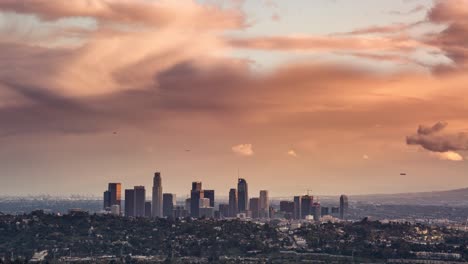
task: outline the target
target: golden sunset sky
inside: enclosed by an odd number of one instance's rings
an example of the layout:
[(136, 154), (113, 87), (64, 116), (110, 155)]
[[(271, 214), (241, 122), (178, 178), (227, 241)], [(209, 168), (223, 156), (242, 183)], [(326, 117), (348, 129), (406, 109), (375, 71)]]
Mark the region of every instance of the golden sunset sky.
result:
[(272, 197), (305, 193), (309, 189), (318, 194), (359, 194), (441, 190), (468, 186), (468, 6), (468, 0), (169, 0), (1, 0), (0, 9), (0, 195), (53, 194), (101, 194), (109, 182), (123, 182), (123, 189), (142, 184), (150, 190), (153, 172), (162, 171), (163, 191), (186, 195), (192, 181), (202, 180), (205, 189), (214, 188), (220, 196), (236, 185), (237, 172), (248, 181), (251, 193), (266, 188)]

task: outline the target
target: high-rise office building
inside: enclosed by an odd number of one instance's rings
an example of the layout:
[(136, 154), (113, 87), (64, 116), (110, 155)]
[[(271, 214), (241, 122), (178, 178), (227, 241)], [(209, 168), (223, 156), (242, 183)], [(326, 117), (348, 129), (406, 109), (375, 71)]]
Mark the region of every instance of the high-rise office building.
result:
[(196, 190), (201, 191), (202, 189), (202, 182), (192, 182), (192, 189), (190, 190)]
[(330, 210), (329, 207), (321, 207), (321, 215), (324, 216), (328, 215), (330, 214)]
[(230, 217), (228, 216), (230, 216), (229, 211), (229, 204), (219, 204), (219, 212), (220, 218)]
[(301, 204), (302, 196), (294, 196), (294, 219), (302, 219), (302, 215)]
[(199, 208), (206, 208), (211, 207), (210, 204), (210, 199), (206, 198), (200, 198), (199, 201)]
[(110, 200), (110, 206), (114, 205), (118, 205), (121, 206), (121, 183), (109, 183), (108, 188)]
[(268, 218), (270, 217), (269, 213), (269, 209), (270, 205), (268, 191), (266, 190), (262, 190), (260, 191), (259, 202), (259, 217), (262, 218)]
[(292, 216), (294, 213), (294, 202), (290, 201), (280, 201), (280, 211), (286, 213), (290, 213)]
[(156, 172), (154, 175), (153, 181), (152, 200), (152, 215), (154, 218), (159, 217), (163, 217), (163, 200), (162, 193), (163, 195), (162, 188), (162, 181), (160, 172)]
[(248, 187), (247, 183), (245, 179), (239, 178), (238, 181), (238, 189), (237, 187), (238, 193), (238, 211), (241, 212), (247, 211), (249, 207), (248, 204), (249, 200), (248, 195)]
[(126, 189), (125, 192), (125, 200), (124, 202), (125, 206), (124, 210), (126, 218), (127, 217), (134, 217), (135, 215), (135, 190), (133, 189)]
[(145, 217), (150, 218), (151, 218), (152, 214), (151, 213), (152, 208), (151, 201), (145, 201)]
[(260, 199), (258, 198), (250, 198), (249, 203), (249, 209), (251, 213), (252, 218), (254, 218), (255, 219), (260, 217)]
[(340, 219), (345, 219), (347, 218), (348, 208), (349, 207), (348, 202), (348, 197), (345, 195), (341, 195), (340, 198)]
[(321, 207), (320, 203), (316, 202), (317, 203), (313, 203), (312, 208), (312, 215), (314, 216), (314, 220), (317, 221), (319, 221), (321, 217)]
[(215, 207), (215, 191), (213, 190), (203, 190), (204, 194), (204, 198), (208, 198), (210, 201), (210, 207)]
[(204, 198), (204, 193), (202, 189), (202, 183), (200, 182), (193, 182), (192, 185), (191, 195), (190, 200), (191, 198), (190, 211), (190, 215), (193, 217), (198, 218), (199, 216), (199, 207), (200, 209), (199, 203), (201, 198)]
[(146, 194), (145, 187), (143, 186), (136, 186), (134, 187), (135, 199), (135, 217), (144, 217), (145, 215), (145, 204)]
[(190, 213), (191, 207), (191, 198), (187, 198), (185, 201), (185, 209), (186, 209), (189, 216), (191, 215), (191, 211)]
[(176, 206), (174, 209), (173, 213), (175, 218), (184, 218), (189, 216), (189, 214), (187, 210), (182, 206)]
[(176, 203), (176, 195), (174, 194), (168, 193), (164, 193), (163, 196), (163, 216), (166, 217), (172, 217), (174, 216), (174, 212), (173, 211), (175, 207)]
[(236, 216), (238, 212), (238, 200), (237, 191), (235, 188), (231, 188), (229, 192), (229, 217), (236, 217)]
[(110, 199), (110, 192), (107, 190), (106, 190), (103, 195), (104, 204), (103, 207), (104, 210), (110, 211), (111, 204)]
[(312, 211), (313, 203), (313, 196), (307, 195), (303, 196), (302, 195), (301, 204), (301, 218), (304, 219), (309, 215), (313, 215), (313, 209)]

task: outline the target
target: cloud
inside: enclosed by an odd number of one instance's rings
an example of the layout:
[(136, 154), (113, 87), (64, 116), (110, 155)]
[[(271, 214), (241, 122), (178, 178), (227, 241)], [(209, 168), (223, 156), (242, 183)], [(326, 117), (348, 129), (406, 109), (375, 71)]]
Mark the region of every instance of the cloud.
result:
[(417, 13), (422, 11), (426, 9), (427, 8), (423, 5), (418, 5), (413, 8), (407, 11), (399, 11), (393, 10), (395, 11), (390, 11), (389, 14), (396, 15), (409, 15)]
[(227, 41), (231, 46), (239, 48), (269, 50), (286, 51), (293, 50), (316, 51), (378, 51), (397, 51), (404, 52), (413, 51), (426, 45), (418, 41), (404, 37), (395, 37), (391, 38), (377, 37), (354, 37), (332, 36), (274, 36), (272, 37), (233, 38)]
[(452, 60), (454, 64), (453, 66), (440, 66), (435, 68), (435, 72), (451, 72), (459, 70), (465, 70), (468, 66), (468, 0), (455, 0), (449, 1), (437, 0), (434, 5), (428, 13), (427, 20), (435, 24), (443, 25), (446, 27), (440, 32), (427, 35), (425, 42), (430, 45), (436, 46), (442, 50), (446, 56)]
[(297, 153), (293, 150), (289, 150), (287, 153), (287, 155), (294, 157), (298, 157)]
[(431, 156), (432, 155), (436, 157), (441, 160), (458, 161), (463, 161), (464, 159), (459, 153), (451, 151), (447, 151), (449, 152), (437, 152), (435, 153), (431, 152)]
[[(0, 10), (26, 14), (32, 14), (37, 16), (41, 19), (54, 21), (65, 18), (76, 17), (86, 17), (94, 19), (101, 22), (107, 22), (127, 24), (140, 24), (148, 26), (167, 26), (168, 24), (181, 23), (187, 26), (191, 26), (195, 25), (201, 28), (236, 28), (244, 26), (244, 15), (236, 9), (223, 10), (213, 5), (200, 5), (191, 0), (172, 1), (168, 0), (156, 1), (134, 0), (70, 0), (66, 1), (56, 0), (2, 0), (0, 3)], [(217, 20), (217, 24), (212, 22)]]
[(232, 147), (232, 151), (237, 154), (243, 156), (253, 156), (254, 154), (253, 148), (252, 144), (241, 144)]
[(406, 141), (408, 145), (419, 145), (425, 149), (434, 152), (444, 153), (456, 151), (468, 151), (468, 135), (462, 132), (455, 134), (445, 134), (441, 133), (447, 125), (448, 123), (440, 122), (431, 127), (420, 126), (418, 129), (417, 134), (413, 135), (407, 137)]

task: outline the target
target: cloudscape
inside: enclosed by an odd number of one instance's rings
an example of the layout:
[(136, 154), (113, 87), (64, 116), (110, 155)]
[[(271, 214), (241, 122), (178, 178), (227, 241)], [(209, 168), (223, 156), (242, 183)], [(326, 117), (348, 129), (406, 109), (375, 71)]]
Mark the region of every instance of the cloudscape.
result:
[(391, 193), (450, 189), (468, 185), (468, 0), (334, 0), (298, 1), (270, 0), (253, 1), (231, 0), (1, 0), (0, 6), (0, 194), (59, 194), (75, 193), (100, 195), (108, 182), (124, 182), (129, 185), (151, 185), (154, 170), (164, 173), (164, 187), (175, 193), (185, 194), (190, 182), (196, 180), (226, 196), (239, 175), (248, 180), (252, 190), (268, 189), (272, 197), (313, 190), (317, 194), (342, 194)]

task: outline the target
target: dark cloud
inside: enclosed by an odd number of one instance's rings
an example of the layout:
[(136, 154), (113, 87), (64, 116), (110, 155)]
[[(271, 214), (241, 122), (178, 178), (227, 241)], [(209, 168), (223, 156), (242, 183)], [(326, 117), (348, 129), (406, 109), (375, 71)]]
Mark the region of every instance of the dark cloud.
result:
[(444, 122), (439, 122), (431, 127), (421, 126), (418, 129), (417, 134), (413, 135), (407, 137), (406, 142), (409, 145), (419, 145), (425, 149), (434, 152), (462, 151), (468, 150), (468, 135), (462, 132), (455, 134), (445, 134), (441, 133), (448, 124)]
[(433, 23), (438, 24), (447, 25), (446, 28), (439, 33), (428, 35), (426, 42), (431, 45), (438, 47), (443, 51), (445, 55), (453, 61), (454, 65), (450, 66), (437, 66), (434, 71), (441, 73), (452, 72), (458, 70), (465, 70), (468, 66), (468, 0), (460, 0), (444, 1), (438, 0), (433, 7), (428, 13), (427, 20)]
[(428, 135), (442, 131), (448, 124), (447, 122), (437, 122), (436, 124), (430, 127), (424, 126), (425, 125), (420, 125), (417, 132), (420, 135)]

